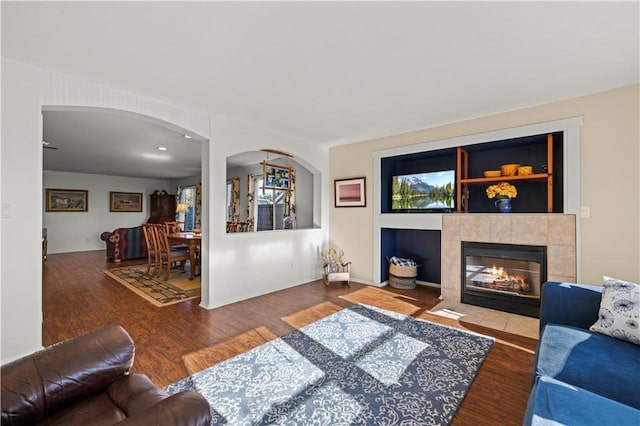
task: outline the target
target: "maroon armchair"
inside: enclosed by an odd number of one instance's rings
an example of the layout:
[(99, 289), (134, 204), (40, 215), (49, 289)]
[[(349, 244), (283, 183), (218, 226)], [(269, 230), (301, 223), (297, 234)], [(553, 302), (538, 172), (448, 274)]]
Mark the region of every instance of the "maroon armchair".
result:
[(144, 374), (129, 374), (134, 358), (134, 344), (128, 333), (121, 326), (110, 326), (51, 346), (1, 367), (1, 425), (33, 425), (37, 424), (58, 425), (209, 425), (211, 420), (208, 401), (194, 390), (184, 391), (171, 396), (156, 386)]

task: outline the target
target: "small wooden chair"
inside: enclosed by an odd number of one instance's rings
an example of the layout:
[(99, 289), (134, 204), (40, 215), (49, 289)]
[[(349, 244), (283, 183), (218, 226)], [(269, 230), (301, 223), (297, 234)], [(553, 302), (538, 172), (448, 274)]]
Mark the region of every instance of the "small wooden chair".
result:
[(343, 259), (344, 253), (342, 250), (338, 256), (336, 249), (331, 248), (326, 252), (322, 252), (322, 258), (324, 262), (323, 269), (323, 280), (326, 286), (333, 282), (345, 282), (348, 286), (350, 283), (350, 268), (351, 262), (344, 262)]
[(160, 273), (165, 270), (164, 281), (168, 281), (172, 267), (179, 263), (179, 268), (184, 270), (186, 261), (189, 260), (189, 254), (188, 250), (184, 250), (172, 249), (168, 238), (163, 226), (161, 225), (155, 225), (154, 227), (159, 256), (158, 266), (160, 267)]
[(152, 228), (156, 225), (150, 224), (143, 224), (142, 226), (145, 239), (147, 245), (148, 261), (147, 269), (146, 273), (148, 274), (152, 273), (153, 268), (153, 274), (158, 274), (159, 272), (158, 261), (159, 253), (156, 240), (156, 231)]

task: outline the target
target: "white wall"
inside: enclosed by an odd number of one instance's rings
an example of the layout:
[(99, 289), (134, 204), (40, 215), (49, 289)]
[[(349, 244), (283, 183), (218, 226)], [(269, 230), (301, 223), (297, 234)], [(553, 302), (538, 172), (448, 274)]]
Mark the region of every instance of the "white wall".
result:
[(2, 62), (2, 139), (0, 151), (1, 160), (2, 206), (10, 210), (9, 217), (2, 216), (0, 277), (1, 301), (0, 309), (1, 351), (3, 360), (15, 357), (40, 347), (42, 314), (41, 303), (42, 294), (41, 283), (42, 266), (41, 255), (42, 189), (42, 119), (40, 107), (40, 76), (37, 70), (16, 64)]
[[(150, 195), (155, 190), (165, 190), (170, 193), (175, 193), (177, 185), (167, 180), (131, 178), (127, 177), (60, 172), (56, 171), (43, 171), (43, 203), (46, 203), (46, 188), (69, 189), (79, 189), (88, 190), (88, 212), (43, 212), (43, 227), (47, 227), (48, 237), (48, 250), (49, 254), (104, 249), (106, 244), (99, 238), (101, 233), (123, 227), (134, 227), (146, 222), (150, 215), (149, 211)], [(128, 192), (137, 192), (143, 194), (143, 212), (109, 212), (109, 191)]]
[[(311, 143), (227, 119), (185, 110), (115, 89), (32, 67), (2, 57), (2, 168), (0, 172), (2, 204), (11, 206), (12, 217), (2, 219), (0, 272), (1, 306), (1, 361), (5, 362), (40, 348), (42, 340), (41, 324), (42, 314), (41, 230), (43, 223), (42, 125), (41, 111), (43, 105), (82, 106), (112, 108), (147, 115), (198, 134), (211, 142), (202, 144), (203, 166), (202, 172), (203, 206), (202, 228), (203, 232), (202, 307), (214, 307), (306, 282), (320, 276), (319, 252), (328, 235), (328, 203), (319, 201), (328, 199), (328, 150)], [(318, 201), (314, 202), (314, 223), (321, 224), (322, 229), (291, 230), (228, 236), (225, 228), (226, 158), (239, 152), (258, 150), (265, 146), (290, 152), (309, 170), (313, 170), (317, 177), (314, 190)]]
[(43, 219), (42, 122), (42, 107), (52, 105), (101, 107), (118, 109), (147, 115), (174, 125), (208, 139), (209, 117), (96, 84), (36, 68), (2, 57), (2, 134), (0, 179), (2, 186), (2, 205), (10, 208), (10, 217), (2, 216), (0, 272), (0, 323), (1, 336), (0, 361), (5, 362), (41, 348), (42, 342), (42, 286), (41, 231)]
[(303, 167), (296, 167), (296, 225), (298, 229), (310, 228), (314, 227), (314, 222), (313, 218), (314, 210), (314, 204), (319, 197), (315, 197), (314, 190), (314, 175), (305, 168)]
[(170, 180), (173, 188), (177, 188), (179, 186), (183, 187), (190, 186), (194, 186), (198, 183), (202, 183), (202, 179), (201, 175), (195, 175), (197, 176), (193, 176), (179, 179)]
[[(366, 176), (368, 194), (373, 188), (374, 169), (372, 155), (377, 151), (422, 144), (436, 144), (447, 139), (471, 137), (478, 134), (528, 126), (581, 116), (584, 124), (580, 130), (580, 157), (579, 166), (581, 207), (590, 207), (590, 218), (579, 218), (580, 239), (579, 253), (581, 253), (579, 276), (584, 283), (601, 284), (603, 274), (637, 282), (640, 278), (640, 202), (637, 196), (640, 192), (640, 86), (635, 85), (572, 99), (515, 110), (478, 118), (332, 148), (330, 162), (332, 179), (354, 176)], [(361, 209), (330, 209), (331, 241), (347, 253), (357, 253), (357, 257), (349, 256), (353, 262), (352, 276), (365, 280), (374, 280), (373, 252), (360, 250), (364, 246), (373, 246), (373, 204)], [(565, 167), (565, 172), (573, 175), (574, 171)]]
[(314, 213), (314, 223), (320, 224), (322, 228), (273, 231), (251, 233), (226, 233), (226, 204), (222, 202), (211, 204), (210, 216), (211, 220), (209, 250), (211, 289), (207, 307), (215, 307), (311, 281), (321, 276), (320, 252), (328, 240), (328, 180), (328, 149), (309, 142), (259, 128), (234, 120), (212, 117), (212, 142), (209, 153), (210, 177), (209, 200), (226, 200), (226, 158), (242, 152), (259, 150), (265, 146), (289, 152), (322, 183), (321, 188), (314, 188), (314, 210), (318, 207), (318, 218)]

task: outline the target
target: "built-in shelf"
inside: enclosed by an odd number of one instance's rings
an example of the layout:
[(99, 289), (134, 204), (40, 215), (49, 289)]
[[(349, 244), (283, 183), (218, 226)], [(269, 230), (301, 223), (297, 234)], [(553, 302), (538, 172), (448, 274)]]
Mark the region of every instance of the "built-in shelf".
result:
[(547, 179), (551, 176), (547, 173), (538, 173), (525, 176), (505, 176), (485, 178), (476, 178), (460, 179), (461, 184), (485, 183), (500, 182), (507, 181), (530, 180), (542, 180)]
[(456, 212), (469, 212), (469, 186), (476, 184), (500, 182), (525, 181), (536, 181), (547, 180), (546, 190), (547, 194), (547, 213), (554, 213), (554, 190), (553, 183), (554, 145), (553, 134), (550, 133), (546, 135), (546, 171), (542, 173), (538, 173), (527, 175), (521, 175), (490, 177), (483, 177), (469, 178), (469, 153), (464, 147), (457, 147), (456, 156)]
[[(464, 147), (473, 157), (470, 167), (469, 179), (483, 179), (482, 170), (494, 170), (501, 164), (522, 161), (534, 166), (534, 172), (545, 171), (546, 155), (542, 155), (539, 143), (530, 145), (532, 154), (521, 155), (522, 148), (519, 142), (523, 139), (544, 137), (552, 132), (554, 136), (554, 212), (580, 216), (580, 131), (583, 121), (581, 117), (571, 118), (439, 140), (381, 149), (373, 152), (373, 257), (372, 284), (380, 285), (388, 278), (381, 266), (387, 263), (383, 253), (388, 253), (381, 231), (385, 228), (408, 229), (443, 230), (443, 222), (449, 218), (454, 225), (452, 236), (461, 232), (459, 219), (486, 220), (485, 215), (438, 213), (423, 213), (411, 214), (392, 212), (389, 205), (388, 196), (390, 177), (402, 171), (392, 168), (408, 160), (448, 161), (446, 168), (456, 168), (456, 147)], [(536, 213), (545, 213), (547, 209), (539, 198), (545, 184), (544, 179), (518, 180), (518, 198), (512, 214), (496, 214), (495, 219), (509, 221), (527, 215), (534, 221), (541, 217)], [(471, 210), (477, 213), (495, 213), (493, 202), (486, 197), (484, 181), (468, 183), (472, 197)], [(460, 300), (459, 273), (451, 274), (452, 265), (448, 264), (442, 270), (441, 282), (445, 299)], [(580, 221), (575, 221), (576, 281), (580, 282)], [(458, 257), (447, 254), (450, 244), (443, 244), (442, 259)], [(451, 289), (445, 292), (445, 283), (450, 276), (456, 280)], [(452, 238), (443, 234), (442, 239)], [(513, 152), (506, 156), (502, 152)], [(519, 240), (528, 236), (520, 235)], [(563, 275), (559, 272), (551, 276)]]
[[(495, 200), (486, 197), (486, 187), (492, 183), (505, 182), (517, 183), (518, 196), (513, 204), (513, 213), (559, 213), (564, 211), (564, 134), (560, 132), (546, 132), (527, 136), (445, 148), (392, 155), (381, 158), (379, 179), (380, 201), (380, 213), (385, 216), (390, 214), (415, 215), (416, 211), (394, 211), (392, 207), (392, 178), (397, 175), (455, 170), (454, 193), (454, 205), (449, 211), (419, 212), (427, 214), (446, 214), (451, 212), (496, 213)], [(502, 164), (518, 163), (531, 166), (534, 172), (529, 175), (483, 177), (484, 170), (497, 170)]]

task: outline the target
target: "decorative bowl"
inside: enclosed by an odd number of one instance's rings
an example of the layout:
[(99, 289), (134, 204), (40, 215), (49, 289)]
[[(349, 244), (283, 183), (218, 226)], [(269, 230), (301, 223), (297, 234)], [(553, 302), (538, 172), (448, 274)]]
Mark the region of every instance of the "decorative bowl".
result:
[(501, 175), (501, 171), (499, 170), (486, 170), (482, 173), (484, 173), (484, 177), (491, 178), (500, 177)]
[(518, 175), (522, 176), (531, 175), (533, 172), (533, 167), (531, 166), (520, 166), (517, 171)]
[(193, 229), (192, 232), (196, 235), (197, 235), (201, 234), (201, 230), (199, 229)]
[(521, 164), (506, 164), (501, 166), (501, 175), (504, 176), (512, 176), (516, 175), (516, 173)]

